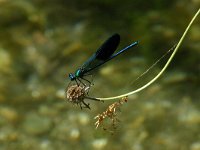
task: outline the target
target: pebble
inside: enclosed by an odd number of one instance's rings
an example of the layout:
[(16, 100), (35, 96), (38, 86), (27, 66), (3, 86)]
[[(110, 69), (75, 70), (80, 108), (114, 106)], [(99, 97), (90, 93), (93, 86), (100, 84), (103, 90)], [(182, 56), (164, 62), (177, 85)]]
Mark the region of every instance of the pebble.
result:
[(193, 5), (197, 5), (196, 6), (200, 4), (200, 0), (193, 0), (191, 1), (195, 4)]
[(184, 109), (182, 113), (181, 111), (179, 118), (179, 121), (185, 124), (191, 125), (200, 124), (200, 112), (196, 110), (193, 109), (195, 108), (191, 109), (192, 110), (189, 109), (184, 111)]
[(8, 50), (2, 49), (0, 46), (0, 68), (1, 72), (9, 73), (10, 71), (11, 66), (12, 62), (11, 58), (8, 52), (6, 51)]
[(161, 91), (161, 87), (162, 88), (160, 84), (155, 84), (151, 85), (148, 89), (147, 87), (146, 94), (148, 94), (150, 96), (152, 96)]
[(27, 114), (27, 115), (24, 122), (23, 123), (23, 127), (26, 132), (32, 135), (36, 135), (43, 134), (47, 132), (51, 129), (52, 125), (52, 123), (51, 119), (48, 118), (43, 116), (40, 116), (35, 113), (29, 113), (31, 114)]
[(52, 143), (48, 140), (43, 140), (39, 145), (39, 149), (42, 150), (52, 150), (55, 148), (52, 147)]
[(1, 116), (9, 122), (14, 123), (19, 119), (19, 116), (15, 109), (8, 107), (0, 107), (0, 116)]
[(19, 137), (19, 135), (15, 130), (15, 129), (8, 125), (9, 126), (4, 126), (0, 128), (0, 142), (12, 141), (16, 141)]
[(183, 72), (179, 72), (177, 71), (175, 72), (167, 73), (165, 79), (164, 77), (163, 81), (169, 84), (172, 84), (183, 81), (187, 78), (187, 74)]
[(108, 141), (106, 138), (100, 138), (102, 139), (97, 139), (92, 142), (92, 145), (94, 149), (98, 150), (105, 149), (103, 148), (107, 145)]
[(87, 125), (88, 124), (90, 120), (89, 115), (88, 115), (85, 113), (82, 113), (78, 114), (78, 119), (81, 125)]
[(103, 67), (100, 71), (100, 74), (103, 76), (108, 76), (114, 72), (114, 66), (112, 65), (113, 66), (110, 65), (108, 66)]
[(64, 89), (60, 89), (56, 91), (56, 95), (58, 98), (63, 100), (65, 97), (65, 90)]
[(192, 143), (191, 147), (190, 145), (190, 150), (200, 150), (200, 141), (198, 142)]
[(78, 128), (72, 128), (70, 131), (70, 138), (73, 140), (77, 140), (80, 136), (80, 132)]

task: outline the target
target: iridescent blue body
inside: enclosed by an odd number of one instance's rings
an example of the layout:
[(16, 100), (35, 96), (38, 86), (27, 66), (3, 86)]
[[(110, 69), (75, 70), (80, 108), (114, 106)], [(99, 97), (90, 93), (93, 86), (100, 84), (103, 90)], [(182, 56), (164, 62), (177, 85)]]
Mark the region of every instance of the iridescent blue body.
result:
[(138, 44), (138, 42), (137, 41), (133, 43), (126, 47), (114, 54), (113, 54), (117, 48), (119, 44), (120, 40), (120, 38), (119, 34), (115, 34), (113, 35), (105, 41), (102, 45), (80, 68), (76, 70), (74, 74), (72, 73), (69, 74), (69, 77), (71, 81), (74, 81), (74, 79), (77, 83), (77, 80), (80, 81), (80, 79), (83, 79), (89, 82), (89, 81), (83, 78), (86, 75), (91, 71), (97, 68), (105, 63), (110, 60), (129, 49)]

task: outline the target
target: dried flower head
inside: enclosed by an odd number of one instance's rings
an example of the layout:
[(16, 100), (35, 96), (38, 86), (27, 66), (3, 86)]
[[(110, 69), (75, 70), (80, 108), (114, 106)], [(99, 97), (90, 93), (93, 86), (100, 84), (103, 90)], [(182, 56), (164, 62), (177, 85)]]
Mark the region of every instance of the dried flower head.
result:
[(117, 117), (117, 109), (119, 109), (121, 105), (123, 105), (124, 102), (127, 102), (128, 98), (126, 97), (123, 98), (117, 102), (115, 102), (108, 107), (103, 113), (97, 115), (94, 119), (98, 119), (97, 120), (95, 123), (96, 128), (98, 128), (101, 124), (104, 130), (106, 130), (106, 129), (103, 124), (104, 123), (104, 119), (107, 118), (109, 118), (111, 121), (111, 125), (113, 129), (116, 129), (116, 125), (118, 121), (119, 123), (119, 119)]
[(74, 85), (70, 86), (66, 89), (66, 98), (67, 98), (69, 102), (71, 102), (80, 106), (82, 110), (82, 106), (84, 106), (89, 109), (90, 109), (89, 104), (90, 103), (86, 104), (84, 101), (84, 98), (85, 100), (87, 94), (88, 94), (90, 86), (89, 88), (89, 86)]

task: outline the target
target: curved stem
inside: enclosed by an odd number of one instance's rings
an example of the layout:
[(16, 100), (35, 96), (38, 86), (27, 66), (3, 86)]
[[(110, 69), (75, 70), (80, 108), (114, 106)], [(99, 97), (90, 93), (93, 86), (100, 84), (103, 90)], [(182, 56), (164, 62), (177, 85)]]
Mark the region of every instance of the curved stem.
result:
[(146, 88), (158, 79), (163, 73), (169, 65), (177, 51), (178, 51), (179, 48), (182, 43), (182, 42), (191, 26), (194, 21), (199, 14), (200, 13), (200, 9), (199, 9), (194, 16), (187, 27), (182, 36), (173, 52), (165, 65), (162, 69), (153, 79), (143, 86), (133, 91), (117, 96), (110, 97), (104, 98), (95, 98), (97, 99), (106, 101), (104, 100), (112, 100), (121, 98), (127, 96), (134, 94), (141, 91)]

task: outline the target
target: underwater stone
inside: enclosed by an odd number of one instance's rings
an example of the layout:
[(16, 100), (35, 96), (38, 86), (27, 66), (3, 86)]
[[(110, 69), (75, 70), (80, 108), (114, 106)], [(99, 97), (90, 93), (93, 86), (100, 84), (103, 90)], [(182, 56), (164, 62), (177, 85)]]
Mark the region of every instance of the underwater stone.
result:
[(27, 115), (23, 124), (23, 126), (26, 132), (30, 134), (35, 135), (43, 134), (47, 132), (51, 129), (52, 125), (52, 121), (49, 118), (37, 115), (38, 114), (31, 113)]
[(80, 124), (85, 125), (87, 125), (88, 124), (90, 120), (89, 115), (88, 115), (85, 113), (81, 113), (78, 115), (78, 119), (80, 123)]
[(70, 130), (70, 136), (71, 140), (77, 140), (80, 136), (80, 132), (78, 128), (74, 128)]
[(1, 107), (0, 110), (0, 115), (8, 121), (14, 123), (19, 119), (18, 113), (16, 112), (17, 111), (12, 108), (6, 107)]
[(190, 146), (190, 150), (200, 150), (200, 142), (196, 142), (194, 143)]
[(11, 68), (12, 61), (10, 55), (7, 51), (8, 50), (2, 49), (0, 46), (0, 68), (1, 72), (3, 72), (7, 73), (11, 72), (10, 68)]
[(108, 141), (106, 140), (108, 139), (103, 138), (101, 139), (97, 139), (92, 142), (92, 144), (93, 148), (101, 150), (99, 149), (102, 149), (106, 146)]

